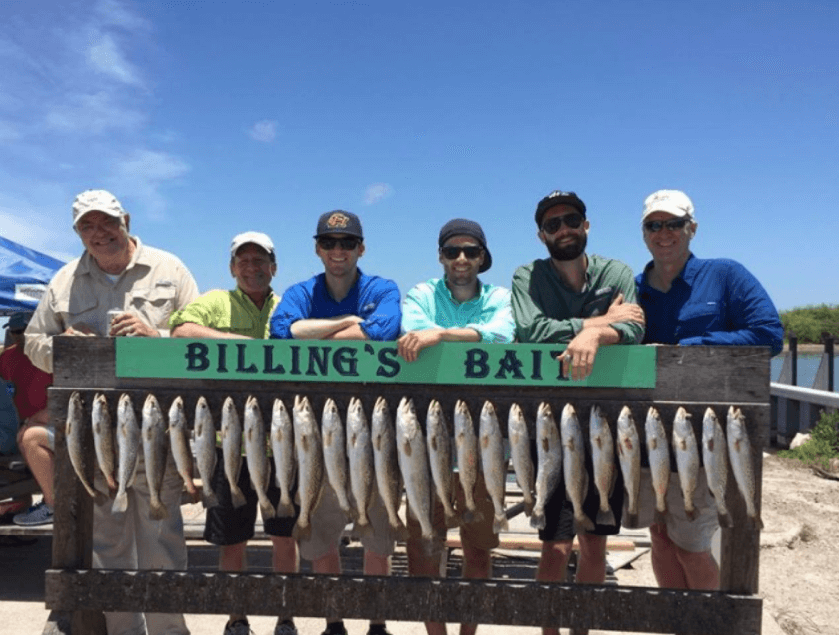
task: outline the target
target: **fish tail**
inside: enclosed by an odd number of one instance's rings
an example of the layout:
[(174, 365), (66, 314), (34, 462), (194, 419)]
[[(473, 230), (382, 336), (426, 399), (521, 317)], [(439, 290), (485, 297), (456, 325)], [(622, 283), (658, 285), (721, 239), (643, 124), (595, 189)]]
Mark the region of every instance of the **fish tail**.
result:
[(106, 477), (107, 484), (110, 492), (117, 490), (118, 486), (113, 476), (111, 475), (105, 475)]
[(605, 510), (601, 509), (597, 512), (596, 523), (600, 525), (616, 525), (616, 520), (613, 512), (610, 507)]
[(694, 507), (691, 508), (691, 509), (685, 508), (685, 513), (687, 517), (690, 521), (694, 521), (698, 516), (698, 510)]
[(360, 537), (372, 536), (373, 532), (373, 528), (367, 517), (365, 515), (364, 519), (360, 518), (354, 522), (354, 526), (353, 527), (354, 533)]
[(493, 524), (493, 532), (497, 534), (501, 532), (509, 529), (509, 524), (507, 519), (506, 514), (503, 513), (495, 516)]
[(276, 511), (273, 505), (267, 500), (263, 501), (265, 502), (260, 502), (259, 506), (263, 521), (274, 518), (276, 515)]
[(523, 502), (524, 506), (524, 512), (528, 517), (532, 517), (535, 502), (532, 498), (525, 498)]
[(628, 512), (626, 520), (624, 524), (625, 528), (631, 529), (638, 528), (639, 517), (637, 512)]
[(583, 513), (576, 521), (579, 527), (587, 531), (594, 531), (595, 526), (591, 519), (587, 515)]
[(532, 527), (538, 530), (541, 530), (545, 528), (545, 524), (546, 522), (544, 513), (534, 513), (530, 516), (530, 523)]
[(460, 526), (460, 519), (454, 509), (450, 509), (445, 511), (445, 520), (446, 528), (448, 529)]
[(758, 531), (762, 531), (764, 529), (764, 525), (760, 516), (756, 515), (757, 516), (752, 517), (753, 528)]
[(112, 507), (112, 513), (124, 513), (127, 509), (128, 503), (128, 499), (127, 492), (123, 490), (123, 491), (117, 493), (114, 500)]
[(728, 512), (718, 512), (718, 521), (720, 526), (725, 528), (729, 528), (733, 527), (733, 520)]
[(304, 525), (301, 525), (299, 518), (297, 524), (296, 522), (292, 531), (292, 536), (298, 541), (307, 540), (311, 535), (311, 526), (308, 522)]
[(189, 494), (194, 497), (198, 494), (197, 488), (192, 478), (190, 477), (184, 477), (184, 483), (186, 488)]
[(285, 501), (281, 499), (278, 504), (276, 510), (276, 516), (281, 518), (285, 518), (290, 517), (294, 515), (294, 508), (292, 502), (289, 500)]
[(162, 520), (168, 518), (169, 516), (168, 510), (166, 508), (159, 499), (150, 502), (149, 517), (153, 520)]
[(231, 486), (231, 496), (234, 508), (240, 508), (246, 504), (246, 498), (241, 490), (238, 486)]
[(666, 524), (666, 511), (661, 511), (656, 509), (654, 516), (654, 522), (658, 524)]

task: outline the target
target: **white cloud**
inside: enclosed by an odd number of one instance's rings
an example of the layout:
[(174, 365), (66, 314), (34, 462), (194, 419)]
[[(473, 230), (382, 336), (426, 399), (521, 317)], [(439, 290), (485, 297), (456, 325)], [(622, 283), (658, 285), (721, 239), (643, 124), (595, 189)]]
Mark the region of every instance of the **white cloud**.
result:
[(150, 26), (149, 22), (138, 14), (133, 13), (122, 3), (117, 0), (99, 0), (96, 4), (95, 9), (95, 13), (100, 17), (102, 25), (119, 27), (131, 31), (148, 30)]
[(383, 183), (376, 183), (367, 187), (364, 199), (365, 205), (371, 205), (377, 203), (393, 194), (394, 190), (389, 184)]
[(274, 141), (277, 130), (277, 122), (273, 120), (263, 120), (256, 122), (248, 132), (249, 136), (256, 141), (267, 143)]
[(180, 158), (165, 152), (146, 150), (139, 150), (117, 163), (110, 181), (112, 182), (114, 191), (120, 193), (118, 197), (132, 197), (139, 200), (144, 212), (152, 219), (160, 220), (165, 216), (166, 202), (160, 190), (167, 183), (178, 179), (190, 170), (190, 166)]
[(136, 67), (127, 60), (112, 35), (105, 33), (98, 33), (98, 41), (91, 45), (87, 51), (88, 59), (96, 70), (122, 83), (134, 86), (143, 86)]
[(132, 130), (139, 127), (145, 121), (145, 115), (136, 110), (118, 103), (114, 94), (107, 91), (102, 91), (95, 94), (79, 94), (68, 97), (67, 103), (55, 107), (48, 112), (45, 117), (45, 123), (49, 129), (68, 133), (79, 132), (90, 134), (99, 134), (114, 129)]

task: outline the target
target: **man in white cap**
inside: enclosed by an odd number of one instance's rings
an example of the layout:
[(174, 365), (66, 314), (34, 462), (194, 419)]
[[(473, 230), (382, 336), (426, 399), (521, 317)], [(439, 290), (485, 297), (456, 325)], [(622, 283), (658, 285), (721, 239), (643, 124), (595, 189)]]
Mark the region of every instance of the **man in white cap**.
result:
[[(77, 195), (72, 207), (73, 227), (80, 237), (85, 250), (81, 257), (65, 265), (52, 279), (26, 330), (25, 351), (34, 364), (46, 372), (53, 371), (53, 337), (57, 335), (120, 336), (160, 337), (168, 334), (167, 323), (171, 312), (184, 307), (199, 295), (195, 280), (181, 261), (171, 254), (145, 245), (129, 232), (130, 216), (113, 195), (105, 190), (89, 190)], [(136, 478), (130, 494), (126, 513), (113, 514), (110, 505), (94, 505), (93, 567), (126, 570), (146, 568), (184, 570), (188, 564), (180, 505), (183, 482), (170, 455), (160, 496), (169, 513), (166, 520), (151, 520), (149, 516), (149, 491), (146, 479)], [(114, 634), (180, 635), (189, 633), (182, 614), (141, 613), (105, 613), (108, 632)], [(101, 491), (108, 491), (104, 477), (97, 471), (95, 486)], [(122, 312), (112, 320), (108, 320), (108, 311), (115, 309)], [(144, 459), (141, 453), (137, 472), (145, 473)]]
[[(643, 239), (653, 258), (636, 278), (639, 302), (646, 314), (646, 330), (643, 342), (676, 345), (728, 345), (769, 346), (773, 355), (782, 351), (783, 327), (773, 303), (757, 279), (738, 262), (727, 259), (699, 259), (690, 252), (690, 244), (698, 228), (693, 203), (685, 193), (677, 190), (658, 190), (646, 198), (641, 220)], [(660, 587), (711, 590), (719, 587), (719, 568), (711, 553), (712, 538), (719, 526), (716, 507), (706, 485), (704, 470), (700, 471), (694, 502), (696, 517), (692, 519), (686, 515), (677, 473), (671, 476), (664, 522), (653, 522), (654, 503), (648, 469), (643, 469), (639, 515), (639, 526), (651, 526), (651, 562)]]
[[(230, 250), (230, 271), (236, 282), (235, 290), (212, 290), (202, 295), (183, 309), (172, 314), (169, 322), (173, 337), (210, 338), (267, 339), (269, 320), (279, 300), (270, 285), (277, 268), (273, 241), (264, 233), (249, 231), (233, 237)], [(254, 536), (257, 514), (258, 498), (251, 485), (247, 463), (243, 462), (238, 483), (246, 498), (245, 506), (235, 507), (225, 472), (222, 451), (218, 448), (216, 466), (211, 485), (220, 503), (207, 509), (204, 540), (219, 546), (219, 568), (223, 571), (243, 571), (246, 566), (246, 544)], [(299, 507), (292, 516), (263, 519), (265, 533), (269, 535), (273, 544), (273, 571), (280, 573), (294, 573), (298, 571), (297, 545), (292, 533)], [(246, 615), (237, 614), (229, 616), (223, 635), (248, 635), (251, 631)], [(290, 617), (281, 615), (275, 628), (274, 635), (296, 635), (297, 631)], [(269, 480), (268, 497), (275, 508), (281, 497), (272, 472)]]

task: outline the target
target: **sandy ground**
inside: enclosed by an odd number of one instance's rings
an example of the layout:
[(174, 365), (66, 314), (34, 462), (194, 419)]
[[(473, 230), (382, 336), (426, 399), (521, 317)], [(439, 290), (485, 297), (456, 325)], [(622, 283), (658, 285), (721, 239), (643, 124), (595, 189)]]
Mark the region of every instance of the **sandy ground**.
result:
[[(761, 537), (760, 576), (760, 596), (764, 598), (763, 635), (834, 635), (839, 632), (839, 604), (835, 599), (839, 581), (839, 550), (834, 539), (839, 522), (839, 482), (818, 477), (797, 462), (768, 455), (764, 458), (762, 515), (765, 529)], [(48, 614), (43, 603), (43, 572), (50, 564), (50, 538), (40, 538), (32, 545), (25, 547), (0, 547), (0, 615), (0, 634), (41, 635)], [(619, 585), (655, 586), (644, 536), (636, 533), (630, 537), (637, 543), (636, 559), (624, 566), (627, 554), (610, 554), (610, 560), (619, 564), (615, 576)], [(187, 622), (193, 633), (221, 634), (224, 616), (187, 615)], [(389, 628), (396, 635), (420, 635), (425, 632), (421, 624), (390, 621)], [(487, 635), (537, 633), (539, 629), (481, 626), (478, 632)], [(297, 619), (300, 635), (319, 635), (324, 627), (321, 619)], [(269, 635), (273, 632), (274, 618), (254, 617), (250, 622), (256, 635)], [(361, 635), (366, 632), (366, 623), (348, 620), (350, 634)], [(199, 563), (201, 548), (195, 547), (195, 562)], [(449, 634), (457, 633), (457, 626), (449, 625)], [(210, 567), (213, 559), (210, 555), (206, 566)]]

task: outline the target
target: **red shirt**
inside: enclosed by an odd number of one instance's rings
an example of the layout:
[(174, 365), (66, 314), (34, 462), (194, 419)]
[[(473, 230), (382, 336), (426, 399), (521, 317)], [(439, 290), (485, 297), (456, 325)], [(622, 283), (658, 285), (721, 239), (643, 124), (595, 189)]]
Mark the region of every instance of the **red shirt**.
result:
[(5, 349), (0, 356), (0, 377), (7, 381), (12, 383), (14, 391), (13, 398), (21, 422), (47, 406), (47, 389), (53, 382), (52, 374), (47, 373), (35, 367), (20, 347), (14, 345)]

